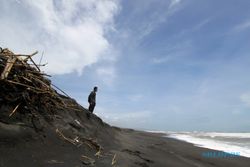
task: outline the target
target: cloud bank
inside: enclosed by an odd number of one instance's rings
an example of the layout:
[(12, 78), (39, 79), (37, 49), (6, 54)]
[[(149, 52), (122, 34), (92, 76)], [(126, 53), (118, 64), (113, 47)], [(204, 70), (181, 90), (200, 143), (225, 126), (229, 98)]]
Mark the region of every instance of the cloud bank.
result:
[(36, 50), (40, 51), (40, 55), (44, 51), (44, 61), (49, 63), (44, 70), (51, 74), (64, 74), (74, 72), (81, 74), (84, 68), (103, 59), (111, 59), (106, 57), (111, 45), (105, 35), (114, 29), (114, 17), (119, 10), (119, 3), (115, 0), (77, 0), (71, 1), (65, 0), (59, 1), (45, 0), (29, 1), (31, 0), (15, 1), (11, 0), (1, 2), (0, 9), (1, 13), (0, 17), (1, 23), (0, 30), (1, 34), (0, 43), (0, 47), (7, 47), (16, 52), (24, 53), (22, 52), (30, 53)]

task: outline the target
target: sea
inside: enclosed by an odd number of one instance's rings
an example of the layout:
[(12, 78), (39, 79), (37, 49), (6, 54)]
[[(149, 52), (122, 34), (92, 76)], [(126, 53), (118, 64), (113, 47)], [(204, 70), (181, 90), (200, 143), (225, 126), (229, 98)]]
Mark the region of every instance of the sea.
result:
[(210, 132), (198, 132), (194, 131), (196, 132), (164, 132), (166, 133), (166, 137), (174, 138), (180, 140), (194, 144), (195, 146), (207, 148), (220, 151), (231, 153), (239, 153), (240, 156), (249, 157), (250, 159), (250, 133), (230, 133)]

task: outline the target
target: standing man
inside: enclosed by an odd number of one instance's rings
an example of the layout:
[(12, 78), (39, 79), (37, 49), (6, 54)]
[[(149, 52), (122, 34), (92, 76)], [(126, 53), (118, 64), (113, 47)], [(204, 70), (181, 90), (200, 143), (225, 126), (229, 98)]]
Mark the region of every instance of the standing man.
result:
[(89, 106), (89, 110), (92, 114), (93, 113), (96, 103), (96, 92), (98, 91), (98, 87), (95, 86), (92, 92), (90, 93), (88, 97)]

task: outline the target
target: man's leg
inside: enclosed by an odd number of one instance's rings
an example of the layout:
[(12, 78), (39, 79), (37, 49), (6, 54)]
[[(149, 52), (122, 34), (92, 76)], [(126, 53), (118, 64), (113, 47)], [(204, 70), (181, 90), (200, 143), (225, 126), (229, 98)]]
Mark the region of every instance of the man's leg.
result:
[(93, 113), (95, 106), (95, 104), (90, 104), (89, 106), (89, 110), (92, 114)]
[(94, 112), (92, 110), (92, 106), (93, 105), (89, 104), (89, 111), (92, 112)]

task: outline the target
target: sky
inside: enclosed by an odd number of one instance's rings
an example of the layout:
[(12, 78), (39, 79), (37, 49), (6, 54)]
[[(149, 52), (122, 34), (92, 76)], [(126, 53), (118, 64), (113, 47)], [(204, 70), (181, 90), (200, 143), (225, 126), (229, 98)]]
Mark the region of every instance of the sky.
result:
[(250, 1), (244, 0), (125, 0), (35, 0), (0, 0), (0, 22), (0, 47), (8, 48), (16, 53), (30, 54), (38, 49), (39, 53), (34, 59), (39, 63), (49, 63), (41, 69), (52, 76), (51, 80), (84, 107), (88, 108), (87, 97), (94, 86), (98, 86), (97, 105), (94, 112), (110, 125), (145, 130), (178, 131), (206, 131), (229, 132), (250, 132), (250, 126), (250, 25)]

